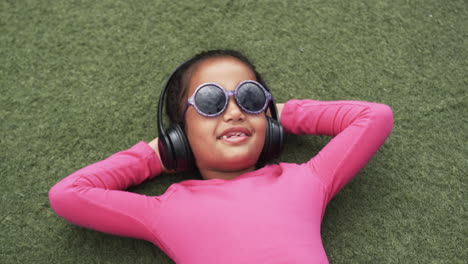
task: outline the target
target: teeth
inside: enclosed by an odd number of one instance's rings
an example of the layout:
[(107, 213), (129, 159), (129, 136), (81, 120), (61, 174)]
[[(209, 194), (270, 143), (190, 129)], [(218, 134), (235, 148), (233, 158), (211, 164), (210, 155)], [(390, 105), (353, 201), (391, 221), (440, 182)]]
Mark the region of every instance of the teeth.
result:
[(238, 133), (234, 133), (227, 135), (222, 136), (221, 138), (225, 139), (235, 137), (242, 136), (246, 136), (246, 134), (241, 132), (236, 132)]

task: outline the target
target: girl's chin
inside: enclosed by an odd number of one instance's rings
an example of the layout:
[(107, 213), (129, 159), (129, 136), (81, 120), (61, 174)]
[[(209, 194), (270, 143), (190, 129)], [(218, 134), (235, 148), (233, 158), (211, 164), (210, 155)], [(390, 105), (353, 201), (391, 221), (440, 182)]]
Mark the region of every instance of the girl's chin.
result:
[(225, 165), (221, 167), (226, 171), (239, 171), (244, 170), (255, 167), (256, 162), (257, 164), (257, 159), (253, 160), (238, 160), (237, 162), (233, 162), (232, 159), (229, 163), (227, 162), (223, 164)]
[(222, 171), (239, 171), (248, 169), (254, 167), (257, 162), (258, 158), (259, 157), (252, 157), (252, 155), (230, 155), (218, 161), (214, 164), (217, 167)]

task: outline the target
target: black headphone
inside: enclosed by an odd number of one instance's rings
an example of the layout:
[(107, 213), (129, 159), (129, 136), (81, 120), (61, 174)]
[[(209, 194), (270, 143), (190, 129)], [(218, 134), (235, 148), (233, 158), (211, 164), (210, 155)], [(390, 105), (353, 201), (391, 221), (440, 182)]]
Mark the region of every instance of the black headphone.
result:
[[(159, 136), (158, 141), (158, 147), (161, 160), (167, 170), (183, 171), (195, 168), (196, 164), (187, 138), (180, 124), (171, 124), (167, 130), (164, 130), (162, 120), (163, 106), (166, 93), (168, 86), (176, 72), (188, 62), (184, 62), (174, 70), (164, 84), (159, 100), (157, 122)], [(273, 96), (268, 105), (272, 117), (267, 116), (266, 118), (267, 122), (265, 140), (264, 146), (256, 166), (261, 166), (270, 160), (280, 155), (283, 149), (284, 132), (277, 113), (277, 109), (273, 98)], [(265, 88), (271, 93), (267, 86)]]

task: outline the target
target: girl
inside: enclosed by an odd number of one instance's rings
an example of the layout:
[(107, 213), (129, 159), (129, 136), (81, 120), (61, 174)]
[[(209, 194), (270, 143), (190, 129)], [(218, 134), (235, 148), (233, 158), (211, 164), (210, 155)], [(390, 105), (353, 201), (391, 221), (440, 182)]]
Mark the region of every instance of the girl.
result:
[(167, 113), (173, 123), (179, 125), (189, 144), (189, 153), (193, 153), (193, 162), (204, 180), (188, 180), (171, 185), (163, 195), (151, 197), (122, 191), (174, 168), (185, 168), (187, 164), (175, 165), (166, 142), (157, 138), (149, 143), (140, 142), (129, 149), (115, 154), (106, 159), (79, 170), (56, 184), (49, 192), (51, 206), (60, 216), (74, 224), (112, 234), (148, 240), (160, 248), (177, 263), (328, 263), (320, 238), (320, 225), (327, 203), (369, 160), (390, 134), (393, 124), (392, 111), (387, 105), (354, 101), (333, 101), (293, 100), (277, 105), (282, 127), (286, 133), (328, 135), (335, 137), (314, 157), (304, 164), (283, 163), (266, 165), (257, 169), (262, 151), (269, 137), (268, 127), (270, 122), (267, 112), (272, 100), (263, 80), (248, 59), (238, 52), (227, 50), (215, 50), (198, 54), (178, 68), (168, 82)]

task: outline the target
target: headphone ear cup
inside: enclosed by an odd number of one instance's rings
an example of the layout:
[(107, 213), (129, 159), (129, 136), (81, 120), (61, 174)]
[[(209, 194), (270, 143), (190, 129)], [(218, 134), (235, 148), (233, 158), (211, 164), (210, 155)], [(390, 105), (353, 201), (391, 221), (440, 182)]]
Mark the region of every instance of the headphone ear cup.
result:
[(161, 161), (166, 169), (171, 170), (175, 169), (175, 163), (173, 157), (174, 157), (172, 144), (171, 143), (161, 132), (158, 138), (158, 146), (159, 154)]
[(185, 134), (181, 126), (176, 124), (177, 125), (173, 125), (165, 131), (166, 137), (160, 138), (158, 146), (160, 154), (161, 159), (165, 167), (169, 170), (183, 171), (194, 168), (194, 160), (192, 152), (189, 144)]
[(267, 116), (266, 119), (267, 120), (266, 131), (264, 147), (260, 155), (259, 160), (259, 164), (263, 164), (274, 158), (278, 157), (281, 153), (283, 149), (284, 133), (283, 128), (279, 122), (279, 121)]

